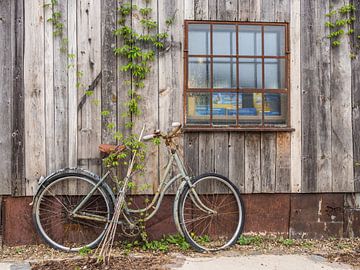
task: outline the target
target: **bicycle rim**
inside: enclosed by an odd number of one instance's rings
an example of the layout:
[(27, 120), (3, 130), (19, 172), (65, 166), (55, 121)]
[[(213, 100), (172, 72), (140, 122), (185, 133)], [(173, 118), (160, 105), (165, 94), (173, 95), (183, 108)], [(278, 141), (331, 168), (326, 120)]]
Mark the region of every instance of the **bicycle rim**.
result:
[[(44, 187), (42, 191), (37, 198), (35, 206), (35, 219), (37, 227), (42, 237), (54, 248), (66, 251), (77, 251), (85, 246), (92, 248), (96, 246), (102, 238), (108, 225), (108, 222), (72, 217), (70, 214), (75, 208), (90, 192), (97, 183), (83, 176), (67, 176), (55, 180)], [(95, 192), (77, 213), (100, 216), (109, 220), (111, 213), (111, 206), (107, 194), (102, 188), (98, 188)]]
[(217, 176), (205, 176), (198, 179), (194, 182), (193, 187), (201, 202), (198, 201), (194, 195), (192, 189), (188, 188), (182, 196), (180, 210), (180, 220), (184, 235), (191, 245), (198, 251), (215, 251), (227, 248), (236, 242), (242, 230), (244, 217), (243, 206), (240, 198), (239, 193), (233, 185), (229, 181)]

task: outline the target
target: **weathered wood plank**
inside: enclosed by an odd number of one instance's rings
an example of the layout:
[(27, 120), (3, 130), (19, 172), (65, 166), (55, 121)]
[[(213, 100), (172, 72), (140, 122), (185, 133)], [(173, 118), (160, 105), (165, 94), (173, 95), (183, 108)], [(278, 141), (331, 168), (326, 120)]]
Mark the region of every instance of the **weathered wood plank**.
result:
[(215, 149), (213, 134), (211, 133), (199, 133), (199, 174), (205, 173), (208, 172), (213, 172), (215, 171), (214, 160), (214, 147)]
[[(77, 5), (77, 27), (82, 31), (77, 36), (78, 60), (77, 58), (78, 70), (78, 81), (82, 84), (78, 90), (78, 101), (84, 94), (84, 92), (97, 76), (101, 70), (101, 0), (78, 0)], [(100, 84), (94, 90), (93, 94), (82, 107), (78, 113), (78, 164), (98, 174), (100, 173), (100, 167), (98, 162), (95, 162), (99, 157), (97, 146), (101, 143), (101, 124), (100, 117), (101, 110), (100, 106), (101, 96)]]
[(245, 193), (257, 193), (261, 192), (261, 180), (260, 175), (261, 167), (260, 150), (260, 146), (261, 138), (260, 133), (254, 133), (245, 133)]
[(250, 6), (250, 1), (248, 0), (238, 0), (238, 17), (240, 21), (249, 21), (250, 17), (250, 10), (253, 8), (251, 7)]
[(205, 20), (208, 18), (209, 8), (209, 1), (213, 1), (211, 0), (194, 0), (194, 19), (197, 20)]
[(214, 132), (213, 136), (214, 140), (214, 168), (216, 173), (223, 175), (227, 177), (229, 176), (229, 133), (227, 132)]
[[(249, 0), (249, 21), (262, 21), (261, 12), (261, 6), (262, 0)], [(238, 18), (241, 20), (241, 17)], [(238, 0), (240, 1), (242, 0)]]
[[(323, 15), (329, 9), (328, 4), (322, 1), (315, 2), (309, 0), (301, 1), (301, 33), (303, 34), (301, 40), (301, 49), (302, 61), (301, 70), (302, 92), (302, 133), (302, 154), (303, 158), (302, 171), (302, 192), (312, 192), (320, 190), (331, 190), (331, 119), (330, 96), (330, 56), (329, 52), (330, 48), (329, 40), (326, 38), (325, 19)], [(316, 10), (323, 10), (319, 14)]]
[(218, 8), (219, 12), (218, 19), (222, 20), (231, 21), (237, 21), (238, 19), (238, 1), (236, 0), (226, 0), (224, 1), (218, 1)]
[(0, 47), (2, 48), (0, 54), (0, 64), (2, 71), (0, 74), (0, 82), (1, 80), (0, 89), (0, 156), (1, 160), (0, 165), (0, 194), (11, 194), (11, 155), (12, 149), (11, 145), (12, 139), (11, 140), (12, 120), (11, 114), (12, 112), (12, 105), (11, 101), (12, 97), (12, 90), (13, 86), (12, 79), (13, 70), (12, 63), (12, 19), (13, 21), (12, 15), (15, 15), (11, 11), (11, 1), (8, 0), (0, 2)]
[(276, 17), (275, 11), (276, 7), (275, 6), (275, 1), (262, 0), (261, 3), (261, 13), (260, 11), (261, 17), (261, 21), (268, 22), (272, 22), (276, 20), (275, 15)]
[(68, 166), (69, 157), (68, 148), (69, 141), (68, 134), (68, 123), (69, 119), (68, 112), (68, 91), (67, 87), (68, 73), (67, 75), (68, 67), (68, 59), (67, 38), (68, 34), (67, 27), (67, 18), (68, 16), (67, 1), (59, 1), (57, 5), (54, 7), (54, 11), (62, 14), (61, 20), (64, 25), (63, 30), (63, 34), (54, 38), (53, 66), (54, 74), (53, 82), (54, 100), (54, 128), (54, 134), (55, 140), (54, 144), (55, 160), (53, 169), (47, 168), (48, 172), (50, 172)]
[[(340, 46), (331, 49), (331, 119), (332, 127), (331, 132), (332, 146), (331, 150), (332, 158), (332, 187), (333, 191), (342, 192), (351, 192), (354, 190), (353, 165), (352, 119), (351, 88), (351, 60), (349, 56), (351, 52), (349, 41), (349, 36), (345, 35), (342, 39)], [(340, 0), (331, 2), (334, 4), (334, 9), (340, 8), (345, 4), (349, 4), (349, 1), (341, 1)]]
[(46, 175), (45, 123), (45, 96), (44, 73), (44, 20), (43, 1), (38, 0), (36, 1), (25, 1), (25, 41), (24, 68), (25, 108), (25, 157), (26, 167), (25, 171), (26, 183), (26, 195), (32, 195), (39, 179), (41, 175)]
[(239, 188), (240, 192), (245, 192), (245, 167), (244, 169), (245, 163), (244, 156), (245, 152), (244, 137), (244, 133), (236, 132), (231, 132), (229, 136), (229, 179)]
[(45, 99), (45, 119), (46, 127), (45, 131), (46, 155), (46, 173), (49, 174), (55, 170), (55, 164), (56, 160), (55, 153), (55, 121), (54, 117), (55, 113), (54, 94), (54, 66), (56, 65), (54, 61), (54, 41), (53, 26), (52, 22), (48, 21), (52, 16), (53, 12), (55, 12), (55, 7), (49, 6), (44, 8), (45, 23), (44, 36), (45, 45), (44, 48), (44, 71)]
[(276, 133), (271, 132), (271, 133), (266, 132), (261, 134), (261, 188), (261, 192), (266, 192), (270, 193), (275, 191), (276, 169)]
[(117, 0), (106, 0), (102, 1), (101, 12), (101, 17), (102, 21), (101, 25), (102, 29), (102, 54), (101, 58), (102, 74), (102, 78), (101, 83), (102, 87), (101, 96), (101, 110), (109, 112), (109, 115), (102, 115), (102, 143), (116, 144), (114, 137), (113, 131), (108, 129), (107, 127), (109, 123), (114, 123), (116, 126), (117, 120), (117, 62), (114, 54), (114, 50), (116, 47), (116, 37), (113, 33), (116, 28), (116, 20)]
[(195, 176), (199, 175), (199, 157), (198, 159), (199, 153), (199, 133), (194, 133), (190, 132), (192, 133), (185, 133), (184, 136), (184, 153), (185, 165), (189, 168), (189, 172), (188, 172), (191, 176)]
[[(205, 3), (208, 2), (208, 20), (217, 20), (218, 18), (218, 1), (216, 0), (209, 0), (205, 1), (201, 1)], [(195, 15), (198, 12), (195, 6)], [(204, 19), (206, 18), (201, 18)]]
[[(169, 41), (164, 51), (160, 51), (159, 56), (159, 67), (158, 71), (159, 89), (159, 126), (160, 130), (165, 131), (170, 128), (173, 122), (181, 122), (183, 106), (182, 108), (183, 99), (182, 95), (183, 91), (183, 60), (182, 53), (183, 31), (178, 29), (182, 29), (183, 20), (183, 13), (179, 11), (184, 9), (182, 1), (168, 0), (158, 0), (159, 32), (167, 32), (169, 36), (168, 39)], [(159, 148), (159, 172), (161, 178), (164, 174), (169, 155), (165, 145), (163, 143)], [(173, 18), (174, 20), (172, 25), (168, 26), (165, 21), (169, 18)], [(179, 138), (180, 148), (183, 148), (183, 138)]]
[(78, 147), (78, 124), (77, 105), (78, 101), (77, 78), (77, 1), (67, 1), (68, 7), (68, 14), (67, 22), (68, 32), (68, 53), (71, 57), (68, 58), (68, 100), (68, 142), (68, 166), (73, 167), (77, 167), (78, 153), (77, 149)]
[(301, 166), (302, 162), (301, 157), (301, 146), (302, 140), (301, 135), (301, 123), (302, 125), (301, 116), (302, 112), (301, 107), (301, 87), (300, 89), (301, 81), (301, 52), (300, 43), (301, 36), (300, 13), (300, 0), (295, 0), (291, 2), (290, 47), (291, 55), (290, 68), (291, 72), (290, 79), (290, 97), (291, 105), (290, 103), (291, 126), (296, 130), (291, 133), (291, 192), (301, 192)]
[(296, 4), (296, 1), (288, 0), (275, 0), (274, 3), (274, 21), (279, 22), (290, 22), (291, 16), (291, 5)]
[(183, 15), (185, 20), (193, 20), (194, 18), (194, 1), (192, 0), (185, 0), (183, 1), (184, 7)]
[(276, 138), (276, 183), (275, 192), (290, 192), (290, 180), (291, 170), (290, 166), (291, 164), (290, 160), (291, 152), (291, 148), (289, 147), (291, 138), (290, 134), (286, 132), (278, 132)]
[(13, 29), (12, 33), (14, 42), (12, 47), (13, 55), (13, 87), (12, 110), (12, 149), (11, 153), (12, 157), (11, 165), (12, 171), (12, 175), (11, 194), (16, 196), (21, 195), (25, 195), (25, 169), (24, 136), (24, 119), (25, 115), (24, 108), (24, 23), (24, 0), (18, 0), (16, 1), (11, 1), (12, 5), (12, 19)]
[[(139, 103), (139, 106), (141, 111), (141, 115), (137, 117), (133, 117), (134, 122), (133, 133), (140, 133), (142, 127), (146, 122), (146, 127), (145, 134), (150, 133), (159, 127), (158, 111), (159, 107), (158, 86), (158, 58), (155, 56), (155, 61), (150, 63), (151, 70), (144, 82), (146, 87), (137, 90), (142, 97)], [(137, 185), (136, 193), (144, 193), (151, 194), (157, 189), (159, 181), (159, 152), (158, 147), (152, 143), (148, 143), (147, 152), (147, 156), (145, 162), (145, 175), (137, 177), (136, 181)], [(153, 1), (145, 4), (147, 7), (152, 9), (150, 17), (158, 21), (157, 1)], [(133, 16), (133, 28), (140, 33), (146, 33), (140, 23), (141, 14), (137, 16)], [(145, 7), (144, 1), (140, 0), (135, 0), (131, 2), (139, 7)]]
[[(355, 50), (358, 54), (357, 58), (353, 60), (351, 68), (352, 72), (352, 112), (353, 148), (354, 170), (354, 179), (355, 183), (354, 186), (355, 192), (360, 192), (360, 140), (357, 138), (360, 138), (360, 69), (359, 52), (360, 40), (356, 38), (353, 39), (354, 47), (359, 49)], [(354, 24), (354, 38), (360, 36), (360, 20), (356, 20)], [(360, 18), (360, 2), (355, 0), (352, 1), (356, 8), (355, 15), (356, 18)]]

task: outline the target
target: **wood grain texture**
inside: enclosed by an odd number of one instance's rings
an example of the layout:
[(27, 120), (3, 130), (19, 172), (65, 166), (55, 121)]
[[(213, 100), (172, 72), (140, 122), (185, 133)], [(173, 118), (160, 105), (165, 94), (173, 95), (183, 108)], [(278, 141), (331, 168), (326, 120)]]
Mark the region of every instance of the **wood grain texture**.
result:
[(184, 9), (183, 11), (183, 15), (185, 20), (193, 20), (194, 18), (194, 1), (192, 0), (183, 0)]
[(199, 157), (198, 159), (199, 153), (199, 133), (185, 133), (184, 136), (184, 155), (185, 165), (189, 168), (188, 172), (191, 176), (195, 176), (199, 175)]
[(291, 171), (290, 164), (291, 148), (289, 147), (291, 138), (290, 134), (286, 132), (278, 132), (276, 136), (276, 182), (275, 191), (285, 193), (290, 192), (290, 181)]
[(214, 158), (215, 145), (214, 144), (214, 138), (212, 133), (199, 133), (199, 169), (198, 173), (201, 174), (208, 172), (213, 172), (215, 171)]
[(57, 63), (54, 62), (54, 43), (53, 24), (49, 19), (51, 20), (53, 12), (56, 12), (52, 6), (47, 6), (49, 7), (44, 7), (44, 40), (45, 44), (44, 49), (44, 75), (45, 97), (45, 125), (46, 127), (45, 132), (46, 154), (46, 173), (47, 175), (54, 171), (56, 162), (55, 151), (55, 114), (54, 93), (55, 95), (54, 86), (54, 67)]
[(24, 140), (24, 119), (25, 115), (24, 106), (24, 0), (18, 0), (16, 1), (11, 1), (12, 5), (12, 25), (13, 23), (12, 39), (14, 42), (12, 47), (13, 53), (13, 87), (12, 110), (12, 140), (11, 163), (12, 177), (11, 190), (11, 194), (16, 196), (25, 195), (25, 163)]
[(301, 192), (301, 172), (302, 174), (301, 165), (302, 167), (301, 152), (302, 135), (301, 128), (302, 121), (301, 94), (301, 55), (300, 40), (302, 36), (301, 32), (300, 17), (300, 0), (295, 0), (291, 2), (290, 47), (290, 68), (291, 72), (290, 77), (290, 105), (291, 125), (295, 130), (291, 135), (291, 192)]
[(52, 172), (61, 168), (68, 167), (69, 159), (68, 147), (69, 143), (68, 133), (68, 123), (69, 119), (68, 112), (68, 70), (68, 45), (67, 36), (68, 38), (67, 20), (68, 16), (67, 1), (59, 1), (57, 5), (54, 7), (54, 11), (62, 14), (61, 20), (64, 25), (63, 30), (63, 34), (60, 36), (54, 37), (53, 66), (54, 75), (53, 82), (53, 88), (54, 94), (53, 98), (54, 106), (54, 139), (55, 137), (54, 146), (55, 160), (53, 168), (47, 168), (47, 172)]
[(68, 16), (67, 20), (68, 36), (68, 54), (74, 56), (68, 58), (68, 93), (68, 143), (68, 167), (76, 167), (78, 158), (78, 123), (77, 106), (78, 102), (77, 77), (77, 61), (78, 57), (77, 52), (77, 1), (68, 1)]
[[(78, 101), (82, 97), (89, 86), (97, 76), (101, 70), (101, 0), (92, 0), (88, 1), (82, 0), (78, 0), (77, 5), (77, 27), (82, 30), (77, 36), (77, 53), (78, 75), (78, 83), (81, 83), (80, 89), (78, 89)], [(93, 95), (86, 102), (78, 113), (78, 165), (88, 169), (98, 174), (100, 173), (100, 166), (96, 161), (99, 157), (97, 146), (101, 143), (101, 105), (101, 88), (99, 84), (94, 90)]]
[[(159, 107), (158, 86), (159, 88), (158, 71), (159, 65), (157, 56), (154, 61), (150, 63), (151, 70), (148, 74), (144, 82), (146, 87), (138, 90), (141, 97), (140, 105), (141, 115), (137, 117), (133, 117), (134, 125), (132, 132), (139, 135), (144, 124), (146, 124), (145, 135), (151, 133), (159, 127), (159, 117), (158, 113)], [(147, 143), (147, 156), (145, 162), (145, 175), (137, 177), (136, 181), (137, 187), (136, 193), (145, 193), (150, 194), (156, 191), (159, 181), (159, 151), (158, 147), (152, 143)], [(146, 4), (141, 0), (136, 0), (131, 3), (136, 5), (140, 8), (145, 6), (152, 9), (150, 16), (155, 20), (158, 21), (158, 16), (157, 1), (152, 1)], [(141, 15), (134, 16), (133, 14), (132, 24), (135, 30), (139, 33), (146, 33), (147, 30), (143, 29), (139, 21)]]
[(217, 17), (220, 20), (233, 21), (237, 21), (238, 19), (238, 1), (236, 0), (225, 0), (223, 1), (218, 1), (218, 13), (219, 13)]
[(215, 132), (213, 133), (214, 143), (214, 169), (216, 173), (223, 175), (226, 177), (229, 177), (229, 133), (227, 132)]
[(36, 1), (25, 1), (25, 37), (24, 71), (25, 105), (25, 144), (26, 148), (25, 155), (26, 169), (25, 167), (26, 189), (26, 195), (32, 195), (37, 184), (37, 180), (43, 175), (46, 175), (45, 136), (45, 96), (44, 73), (44, 20), (43, 1), (38, 0)]
[[(331, 168), (331, 119), (330, 96), (330, 46), (329, 41), (326, 37), (325, 18), (323, 15), (328, 9), (327, 3), (321, 1), (312, 1), (306, 0), (301, 2), (301, 33), (303, 33), (301, 40), (301, 53), (302, 57), (301, 70), (302, 96), (302, 154), (303, 158), (302, 167), (302, 192), (312, 192), (324, 190), (331, 190), (332, 169)], [(316, 10), (324, 11), (320, 14)]]
[[(262, 21), (261, 12), (261, 6), (262, 0), (249, 0), (249, 16), (248, 14), (249, 21)], [(239, 21), (240, 20), (243, 18), (239, 17)], [(240, 1), (242, 0), (238, 0)]]
[[(353, 159), (352, 115), (351, 92), (351, 60), (349, 56), (351, 52), (349, 36), (347, 35), (342, 38), (340, 46), (331, 49), (331, 86), (331, 130), (332, 180), (332, 190), (340, 192), (350, 192), (354, 191)], [(335, 9), (341, 8), (344, 5), (349, 4), (349, 1), (337, 0), (332, 2)]]
[[(353, 47), (358, 49), (355, 50), (358, 54), (357, 58), (352, 61), (352, 67), (351, 65), (352, 75), (351, 73), (352, 78), (351, 83), (352, 81), (352, 112), (353, 150), (354, 174), (354, 186), (355, 192), (360, 192), (360, 140), (357, 138), (360, 138), (360, 63), (359, 59), (360, 45), (360, 39), (354, 38), (353, 42), (354, 43)], [(355, 37), (360, 36), (360, 20), (356, 20), (354, 24), (354, 36)], [(356, 19), (360, 17), (360, 2), (355, 0), (352, 1), (356, 8), (355, 15)]]
[[(216, 0), (209, 0), (205, 1), (200, 1), (205, 3), (208, 2), (208, 20), (218, 20), (218, 1)], [(195, 6), (195, 13), (195, 15), (197, 11)]]
[(0, 2), (0, 47), (2, 48), (0, 54), (0, 64), (2, 72), (0, 74), (0, 79), (1, 83), (0, 88), (0, 156), (1, 160), (0, 165), (0, 195), (11, 194), (11, 155), (12, 149), (11, 144), (12, 140), (11, 136), (12, 124), (12, 101), (11, 103), (13, 84), (12, 79), (13, 75), (12, 50), (12, 14), (13, 16), (11, 1), (7, 0)]
[(266, 132), (261, 134), (261, 188), (261, 192), (265, 192), (269, 193), (274, 192), (275, 188), (275, 183), (278, 178), (276, 178), (276, 169), (278, 169), (276, 161), (277, 154), (276, 152), (277, 148), (276, 139), (276, 133), (271, 132), (271, 133)]
[(101, 143), (116, 144), (114, 137), (113, 131), (107, 128), (109, 123), (117, 124), (117, 101), (118, 103), (117, 94), (117, 61), (113, 51), (117, 45), (116, 37), (113, 33), (116, 28), (116, 18), (117, 0), (106, 0), (102, 1), (101, 10), (101, 29), (102, 36), (101, 40), (102, 42), (101, 47), (102, 51), (101, 58), (101, 68), (102, 72), (101, 89), (101, 110), (109, 112), (109, 115), (103, 115), (101, 120), (102, 130)]
[(245, 154), (244, 133), (236, 132), (231, 132), (229, 135), (229, 179), (239, 188), (240, 192), (245, 192), (245, 162), (244, 157), (245, 159)]
[(260, 157), (261, 137), (260, 133), (254, 133), (245, 133), (245, 193), (257, 193), (261, 192), (261, 161)]
[(197, 20), (205, 20), (208, 18), (210, 10), (210, 2), (213, 0), (195, 0), (193, 1), (194, 9), (194, 19)]
[[(184, 16), (182, 10), (184, 9), (182, 1), (168, 0), (158, 0), (158, 14), (159, 32), (167, 32), (169, 36), (167, 44), (165, 46), (165, 50), (159, 52), (159, 67), (158, 72), (159, 88), (159, 106), (158, 110), (159, 116), (159, 126), (160, 130), (164, 131), (168, 130), (173, 122), (181, 122), (182, 118), (183, 102), (183, 56), (183, 26)], [(166, 165), (169, 157), (169, 153), (164, 143), (159, 146), (159, 174), (161, 178), (164, 174)], [(166, 19), (173, 18), (174, 20), (173, 24), (169, 26), (166, 23)], [(182, 137), (178, 140), (181, 145), (180, 149), (183, 149), (184, 138)]]
[(291, 17), (292, 7), (294, 7), (296, 8), (296, 2), (298, 1), (288, 0), (275, 0), (274, 3), (274, 21), (277, 22), (289, 22), (291, 21)]

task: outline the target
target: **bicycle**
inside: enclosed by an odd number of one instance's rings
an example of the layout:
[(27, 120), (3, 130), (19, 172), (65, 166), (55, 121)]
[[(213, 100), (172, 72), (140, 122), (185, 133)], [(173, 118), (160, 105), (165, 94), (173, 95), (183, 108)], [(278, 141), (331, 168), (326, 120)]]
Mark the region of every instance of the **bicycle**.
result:
[[(122, 211), (121, 219), (117, 222), (126, 236), (136, 235), (139, 231), (139, 223), (136, 216), (152, 211), (142, 220), (145, 222), (154, 216), (158, 210), (166, 192), (173, 183), (180, 178), (181, 182), (176, 192), (173, 208), (173, 215), (176, 227), (194, 249), (201, 252), (208, 251), (215, 251), (227, 248), (235, 243), (243, 230), (244, 222), (244, 208), (240, 193), (236, 186), (225, 177), (215, 173), (208, 173), (193, 177), (189, 176), (186, 168), (178, 153), (178, 145), (173, 141), (181, 132), (181, 123), (174, 123), (170, 132), (164, 133), (158, 130), (151, 134), (142, 137), (143, 130), (138, 140), (147, 141), (154, 138), (164, 139), (169, 153), (169, 159), (158, 189), (149, 205), (140, 209), (132, 209), (131, 204), (126, 203), (128, 190), (127, 183), (131, 177), (132, 166), (131, 162), (121, 187), (124, 192), (116, 198), (112, 190), (104, 180), (112, 173), (109, 169), (101, 178), (93, 173), (79, 168), (65, 168), (48, 176), (40, 182), (33, 200), (33, 218), (36, 229), (44, 241), (53, 248), (65, 251), (78, 251), (84, 247), (95, 248), (103, 239), (106, 228), (110, 224), (116, 203), (120, 200)], [(173, 163), (178, 169), (179, 173), (170, 179)], [(123, 151), (125, 146), (116, 146), (110, 150)]]

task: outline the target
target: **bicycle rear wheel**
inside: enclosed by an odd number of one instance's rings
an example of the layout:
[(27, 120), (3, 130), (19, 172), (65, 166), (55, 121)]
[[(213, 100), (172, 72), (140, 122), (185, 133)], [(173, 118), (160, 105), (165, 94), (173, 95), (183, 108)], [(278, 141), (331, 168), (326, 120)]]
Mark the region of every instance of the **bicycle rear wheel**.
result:
[(242, 232), (244, 223), (244, 209), (242, 200), (238, 189), (226, 177), (216, 174), (204, 174), (194, 179), (193, 184), (193, 190), (187, 185), (184, 189), (179, 201), (179, 215), (181, 228), (186, 239), (192, 246), (195, 249), (202, 252), (207, 251), (215, 251), (227, 248), (236, 242)]
[(34, 200), (33, 211), (33, 217), (36, 228), (41, 237), (53, 248), (65, 251), (77, 251), (83, 247), (95, 248), (101, 240), (112, 216), (113, 210), (113, 203), (107, 191), (101, 184), (96, 190), (89, 199), (76, 213), (83, 217), (76, 217), (71, 213), (77, 206), (95, 186), (99, 180), (90, 174), (76, 170), (69, 170), (54, 175), (45, 181), (41, 186)]

